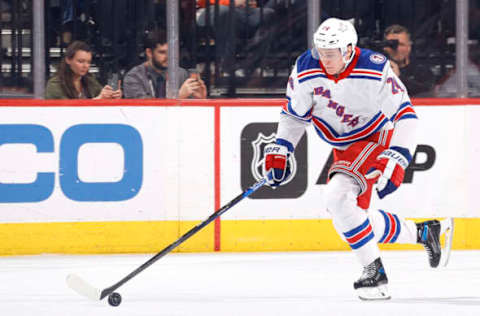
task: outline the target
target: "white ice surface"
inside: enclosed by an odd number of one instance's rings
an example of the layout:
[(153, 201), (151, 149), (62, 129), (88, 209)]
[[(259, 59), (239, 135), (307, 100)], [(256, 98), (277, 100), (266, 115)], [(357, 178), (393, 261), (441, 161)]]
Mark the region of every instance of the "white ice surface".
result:
[(124, 300), (119, 307), (110, 307), (106, 301), (92, 301), (80, 296), (67, 287), (65, 279), (69, 273), (76, 273), (100, 289), (110, 286), (148, 260), (152, 255), (115, 255), (81, 256), (44, 255), (0, 258), (0, 315), (60, 316), (73, 315), (90, 316), (113, 315), (117, 316), (178, 315), (210, 316), (215, 315), (368, 315), (373, 316), (390, 315), (480, 315), (480, 251), (453, 251), (448, 268), (429, 269), (425, 252), (415, 251), (383, 251), (383, 259), (389, 279), (390, 301), (365, 302), (358, 299), (353, 291), (352, 284), (362, 271), (351, 252), (234, 253), (180, 254), (175, 253), (169, 254), (122, 286), (118, 291)]

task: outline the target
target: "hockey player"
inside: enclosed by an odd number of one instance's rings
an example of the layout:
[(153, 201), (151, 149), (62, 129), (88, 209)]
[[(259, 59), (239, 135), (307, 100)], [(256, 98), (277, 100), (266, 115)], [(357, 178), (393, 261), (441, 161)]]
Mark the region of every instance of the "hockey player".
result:
[[(381, 199), (394, 191), (402, 184), (405, 170), (410, 162), (416, 146), (413, 137), (418, 120), (405, 87), (392, 70), (388, 60), (384, 55), (357, 47), (357, 34), (352, 24), (344, 20), (329, 18), (320, 25), (314, 36), (314, 48), (305, 52), (298, 58), (289, 78), (287, 89), (287, 102), (282, 111), (276, 136), (276, 143), (267, 145), (264, 150), (264, 173), (270, 186), (277, 187), (291, 175), (288, 159), (304, 132), (306, 126), (313, 123), (315, 130), (322, 139), (334, 147), (334, 161), (328, 175), (329, 179), (325, 192), (326, 206), (332, 217), (334, 226), (339, 234), (349, 245), (364, 268), (361, 276), (353, 285), (362, 300), (390, 299), (387, 287), (388, 279), (380, 257), (380, 253), (377, 243), (389, 243), (422, 244), (426, 249), (431, 267), (438, 267), (442, 253), (440, 235), (449, 231), (447, 242), (450, 246), (453, 227), (453, 219), (435, 220), (418, 223), (403, 219), (396, 215), (382, 210), (369, 209), (373, 185)], [(449, 250), (444, 256), (448, 258)]]

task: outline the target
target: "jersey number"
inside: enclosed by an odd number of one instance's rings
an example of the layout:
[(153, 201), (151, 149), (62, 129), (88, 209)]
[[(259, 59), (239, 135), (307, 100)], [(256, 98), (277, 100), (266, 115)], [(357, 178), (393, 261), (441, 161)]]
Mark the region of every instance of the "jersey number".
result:
[(389, 77), (388, 79), (387, 77), (387, 83), (391, 83), (392, 87), (392, 94), (396, 94), (404, 91), (403, 89), (393, 77)]

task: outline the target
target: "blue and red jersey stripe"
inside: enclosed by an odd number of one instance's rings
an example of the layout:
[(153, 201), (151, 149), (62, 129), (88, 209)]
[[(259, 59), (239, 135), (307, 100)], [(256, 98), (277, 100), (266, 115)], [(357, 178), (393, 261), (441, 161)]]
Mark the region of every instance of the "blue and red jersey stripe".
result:
[(393, 122), (400, 121), (398, 120), (409, 118), (413, 118), (417, 119), (418, 118), (415, 111), (414, 110), (412, 105), (410, 102), (406, 102), (402, 104), (401, 104), (399, 108), (395, 114), (394, 114), (390, 120)]
[(312, 117), (311, 113), (312, 113), (313, 108), (310, 108), (310, 110), (302, 116), (297, 113), (296, 113), (291, 104), (291, 98), (287, 96), (286, 99), (287, 97), (288, 102), (283, 105), (282, 108), (282, 113), (284, 114), (288, 114), (294, 116), (294, 117), (304, 121), (310, 122)]
[(368, 137), (381, 129), (389, 120), (382, 112), (378, 112), (370, 121), (363, 126), (357, 129), (351, 131), (347, 133), (340, 135), (330, 126), (323, 120), (319, 117), (313, 116), (312, 118), (314, 125), (315, 129), (321, 138), (325, 140), (328, 143), (335, 146), (341, 146), (350, 144)]
[(311, 79), (318, 78), (318, 77), (327, 78), (324, 71), (322, 69), (318, 68), (319, 69), (308, 69), (299, 73), (297, 76), (299, 83), (301, 83)]

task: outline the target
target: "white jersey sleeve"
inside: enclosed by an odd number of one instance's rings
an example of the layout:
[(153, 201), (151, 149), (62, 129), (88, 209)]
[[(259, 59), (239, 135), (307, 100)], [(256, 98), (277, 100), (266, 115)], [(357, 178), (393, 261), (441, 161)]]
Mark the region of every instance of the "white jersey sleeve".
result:
[(405, 119), (417, 119), (417, 116), (413, 108), (406, 88), (393, 71), (389, 61), (387, 61), (383, 70), (382, 78), (377, 102), (380, 104), (381, 110), (394, 124), (400, 120)]
[(313, 90), (309, 82), (305, 82), (303, 83), (299, 80), (297, 71), (299, 59), (293, 68), (288, 81), (286, 95), (288, 102), (286, 106), (283, 110), (284, 114), (290, 115), (300, 120), (310, 122), (311, 118), (311, 113), (313, 105)]
[(308, 124), (307, 122), (300, 120), (288, 115), (281, 114), (278, 127), (276, 136), (277, 140), (282, 139), (288, 142), (292, 146), (286, 146), (291, 148), (288, 150), (293, 152), (294, 149), (305, 132), (305, 128)]
[(301, 83), (298, 77), (297, 68), (298, 59), (288, 79), (286, 96), (288, 101), (283, 108), (282, 111), (277, 132), (277, 140), (282, 139), (287, 141), (295, 148), (305, 131), (305, 127), (309, 125), (312, 119), (313, 95), (313, 90), (308, 82)]
[(418, 120), (414, 119), (405, 119), (403, 120), (397, 121), (393, 135), (390, 143), (390, 147), (400, 147), (407, 148), (412, 156), (414, 155), (416, 148), (417, 144), (416, 133), (418, 122)]
[(393, 71), (388, 60), (384, 67), (380, 89), (378, 96), (378, 101), (381, 106), (381, 110), (390, 120), (394, 124), (395, 128), (390, 147), (396, 146), (408, 148), (411, 154), (413, 155), (416, 145), (414, 134), (415, 134), (418, 118), (413, 108), (405, 86)]

